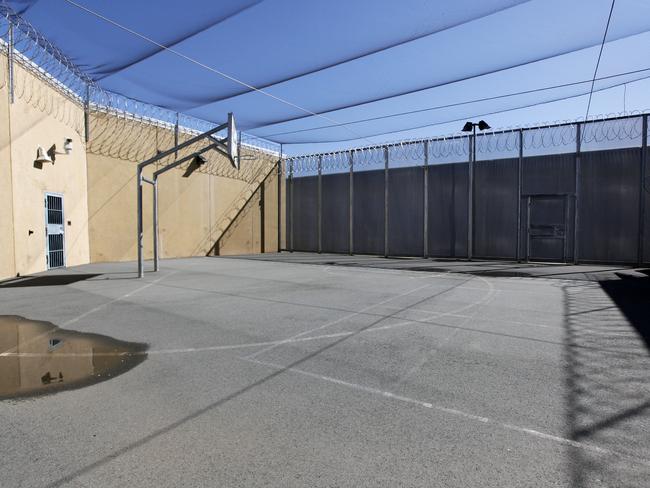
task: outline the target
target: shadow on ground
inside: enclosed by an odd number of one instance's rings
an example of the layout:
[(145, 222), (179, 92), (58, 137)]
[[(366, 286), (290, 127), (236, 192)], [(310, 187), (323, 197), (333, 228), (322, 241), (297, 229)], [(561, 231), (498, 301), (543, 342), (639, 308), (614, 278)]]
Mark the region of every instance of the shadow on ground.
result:
[(99, 276), (99, 274), (51, 274), (49, 275), (31, 276), (15, 279), (1, 283), (0, 284), (0, 288), (34, 287), (49, 286), (58, 286), (67, 285), (86, 280)]
[(578, 488), (601, 486), (647, 486), (650, 479), (650, 386), (650, 278), (622, 278), (597, 283), (577, 282), (563, 285), (566, 314), (566, 336), (565, 347), (567, 436), (574, 441), (600, 447), (603, 451), (570, 448), (568, 466), (571, 486)]

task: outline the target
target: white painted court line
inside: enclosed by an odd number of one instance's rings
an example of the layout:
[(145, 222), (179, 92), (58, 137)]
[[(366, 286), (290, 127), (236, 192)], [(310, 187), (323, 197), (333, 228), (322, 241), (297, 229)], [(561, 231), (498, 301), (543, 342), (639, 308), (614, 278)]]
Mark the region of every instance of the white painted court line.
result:
[[(290, 341), (302, 337), (311, 333), (337, 324), (363, 314), (369, 310), (378, 306), (408, 295), (428, 287), (430, 285), (426, 284), (415, 288), (400, 294), (366, 307), (360, 310), (348, 314), (338, 319), (331, 321), (309, 330), (307, 330), (290, 337), (284, 340)], [(269, 351), (281, 344), (274, 344), (253, 353), (248, 357), (252, 358)]]
[(135, 294), (148, 288), (160, 282), (173, 274), (177, 273), (177, 271), (173, 271), (161, 277), (125, 294), (117, 298), (113, 299), (98, 306), (78, 316), (63, 323), (62, 326), (67, 326), (77, 322), (82, 319), (103, 309), (112, 304), (130, 297)]
[[(492, 322), (496, 322), (517, 325), (551, 329), (562, 330), (565, 328), (561, 326), (556, 326), (549, 324), (545, 324), (512, 320), (505, 319), (494, 317), (481, 317), (481, 320)], [(429, 316), (428, 318), (435, 318), (443, 314), (447, 316), (464, 319), (473, 318), (475, 317), (473, 316), (451, 312), (436, 312), (432, 310), (414, 308), (407, 311), (409, 312), (413, 312)], [(398, 309), (398, 307), (385, 307), (391, 309)]]
[[(307, 335), (311, 333), (342, 322), (356, 316), (363, 314), (369, 310), (385, 304), (398, 298), (406, 296), (417, 291), (431, 286), (431, 284), (427, 284), (396, 296), (369, 306), (359, 311), (349, 314), (334, 321), (327, 323), (315, 328), (295, 335), (286, 340), (290, 340)], [(468, 282), (476, 278), (482, 281), (488, 285), (488, 292), (480, 299), (470, 303), (453, 311), (454, 313), (466, 310), (485, 302), (495, 293), (495, 289), (491, 282), (481, 277), (469, 277), (464, 282)], [(275, 348), (281, 344), (276, 344), (255, 352), (247, 357), (251, 358), (256, 357)], [(378, 327), (373, 327), (366, 330), (384, 330), (390, 328), (398, 327), (397, 323), (390, 326)], [(398, 325), (403, 326), (413, 323), (413, 321), (402, 323)], [(384, 319), (393, 318), (387, 315)], [(460, 285), (451, 289), (456, 289), (463, 285)], [(438, 275), (429, 276), (434, 278)], [(444, 316), (444, 313), (439, 316)]]
[[(163, 276), (162, 276), (157, 279), (116, 298), (99, 305), (61, 324), (61, 327), (65, 327), (77, 322), (82, 319), (105, 308), (110, 305), (125, 299), (133, 295), (158, 283), (164, 279), (176, 273), (178, 271), (173, 271)], [(16, 356), (15, 352), (17, 348), (33, 342), (41, 338), (51, 334), (52, 330), (46, 333), (38, 335), (7, 350), (1, 353), (0, 352), (0, 357), (11, 356)]]
[(482, 423), (525, 434), (564, 445), (596, 453), (621, 457), (645, 466), (650, 466), (650, 460), (639, 458), (590, 444), (576, 441), (570, 439), (529, 428), (501, 422), (490, 418), (427, 402), (382, 390), (303, 370), (278, 364), (244, 357), (238, 359), (260, 365), (280, 371), (287, 371), (307, 377), (346, 387), (355, 390), (383, 397), (456, 416), (469, 420)]

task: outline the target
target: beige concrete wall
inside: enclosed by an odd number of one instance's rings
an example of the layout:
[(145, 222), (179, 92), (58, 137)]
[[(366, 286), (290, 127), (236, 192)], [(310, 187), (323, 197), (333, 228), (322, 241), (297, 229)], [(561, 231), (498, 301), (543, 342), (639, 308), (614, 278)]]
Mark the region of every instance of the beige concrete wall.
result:
[[(83, 108), (45, 81), (15, 63), (15, 102), (10, 105), (6, 76), (6, 57), (0, 57), (0, 279), (39, 272), (46, 269), (44, 194), (48, 192), (64, 194), (66, 265), (71, 266), (92, 262), (135, 260), (136, 256), (136, 164), (173, 145), (173, 130), (121, 116), (93, 111), (90, 120), (90, 141), (85, 144)], [(262, 239), (267, 252), (277, 250), (277, 156), (246, 150), (247, 159), (242, 160), (240, 171), (234, 170), (226, 159), (213, 151), (206, 154), (209, 163), (197, 169), (184, 165), (161, 176), (159, 181), (160, 257), (202, 256), (208, 254), (245, 254), (262, 252)], [(144, 254), (147, 259), (152, 257), (152, 188), (144, 185)], [(55, 143), (61, 153), (65, 137), (73, 140), (72, 154), (57, 154), (56, 163), (37, 167), (34, 162), (38, 145), (46, 150)], [(196, 150), (195, 146), (178, 154), (181, 158)], [(192, 136), (181, 133), (181, 142)], [(259, 186), (267, 174), (263, 192)], [(144, 171), (150, 178), (155, 168)], [(171, 156), (164, 163), (175, 160)]]
[[(159, 181), (159, 196), (160, 254), (161, 258), (211, 255), (216, 254), (247, 254), (261, 252), (262, 224), (259, 203), (258, 188), (264, 176), (270, 171), (274, 171), (275, 157), (249, 152), (250, 159), (242, 160), (240, 171), (234, 171), (227, 160), (214, 151), (203, 154), (208, 158), (207, 164), (200, 168), (185, 164), (160, 176)], [(110, 115), (94, 113), (91, 118), (91, 138), (88, 147), (89, 221), (91, 262), (133, 260), (137, 257), (136, 238), (136, 164), (155, 154), (157, 150), (166, 150), (174, 144), (172, 128), (156, 127), (127, 119), (118, 119)], [(149, 260), (152, 256), (152, 187), (144, 184), (144, 257)], [(277, 242), (277, 190), (268, 190), (275, 193), (275, 204), (269, 198), (264, 211), (274, 224), (266, 222), (265, 233), (267, 242)], [(204, 143), (179, 153), (179, 158), (190, 154)], [(189, 139), (189, 135), (181, 134), (180, 142)], [(249, 200), (256, 198), (258, 203), (254, 208)], [(153, 171), (152, 167), (144, 173), (150, 177)], [(173, 162), (175, 157), (169, 157), (163, 163)], [(221, 238), (231, 230), (227, 240)], [(277, 245), (267, 248), (277, 250)]]
[[(44, 202), (45, 194), (49, 192), (63, 194), (64, 203), (65, 246), (66, 266), (72, 266), (89, 262), (87, 188), (85, 147), (78, 130), (78, 125), (69, 123), (75, 120), (83, 120), (83, 112), (80, 106), (56, 90), (37, 79), (19, 65), (15, 63), (16, 93), (14, 103), (9, 106), (9, 126), (13, 214), (15, 274), (25, 275), (46, 270), (46, 243)], [(47, 150), (54, 144), (61, 153), (65, 138), (72, 138), (73, 150), (71, 154), (57, 154), (55, 163), (38, 166), (34, 163), (38, 145)]]
[[(218, 236), (215, 246), (215, 254), (222, 255), (232, 255), (248, 253), (273, 252), (278, 252), (278, 184), (277, 165), (275, 165), (253, 194), (244, 202), (235, 218), (231, 220), (230, 225)], [(283, 218), (279, 225), (284, 226)]]
[(0, 53), (0, 279), (11, 277), (15, 276), (14, 236), (11, 156), (9, 106), (9, 93), (7, 85), (7, 59), (5, 55)]

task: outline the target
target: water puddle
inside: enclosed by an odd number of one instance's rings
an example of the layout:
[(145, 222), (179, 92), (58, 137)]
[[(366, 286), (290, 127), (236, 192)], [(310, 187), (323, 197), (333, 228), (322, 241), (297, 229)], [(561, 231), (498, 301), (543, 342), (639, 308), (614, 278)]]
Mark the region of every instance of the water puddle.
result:
[(61, 329), (49, 322), (35, 321), (18, 316), (0, 316), (0, 399), (24, 397), (48, 394), (67, 389), (75, 389), (104, 381), (124, 373), (144, 361), (147, 357), (145, 344), (125, 342), (106, 336)]

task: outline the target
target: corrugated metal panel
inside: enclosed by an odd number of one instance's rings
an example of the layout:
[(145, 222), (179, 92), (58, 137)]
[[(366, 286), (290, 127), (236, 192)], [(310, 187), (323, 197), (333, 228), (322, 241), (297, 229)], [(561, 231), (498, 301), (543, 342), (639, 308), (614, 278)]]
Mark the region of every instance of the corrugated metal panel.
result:
[(639, 210), (640, 149), (621, 149), (585, 153), (581, 154), (581, 171), (579, 200), (579, 259), (586, 261), (624, 262), (636, 262), (638, 250)]
[(354, 252), (360, 254), (384, 254), (384, 170), (359, 172), (354, 174), (354, 225), (353, 229), (354, 235)]
[(428, 240), (429, 255), (441, 257), (463, 257), (467, 255), (467, 236), (468, 164), (457, 163), (429, 166), (428, 198), (429, 206)]
[(517, 241), (517, 159), (498, 160), (477, 162), (474, 169), (474, 255), (478, 257), (493, 258), (515, 258)]
[(423, 222), (424, 212), (423, 208), (424, 198), (424, 183), (423, 179), (424, 171), (422, 167), (410, 167), (408, 168), (397, 168), (389, 170), (389, 188), (388, 247), (390, 255), (405, 255), (415, 256), (423, 254)]
[(644, 203), (645, 203), (644, 207), (643, 221), (644, 233), (642, 241), (643, 250), (642, 257), (642, 262), (650, 264), (650, 149), (646, 149), (646, 157), (645, 176), (643, 186), (645, 192)]
[(322, 175), (322, 248), (323, 252), (349, 252), (349, 173), (338, 174)]
[(575, 154), (571, 153), (569, 154), (563, 154), (529, 157), (524, 158), (522, 164), (522, 194), (530, 195), (539, 194), (573, 194), (575, 187)]
[(314, 176), (296, 178), (293, 180), (294, 190), (293, 227), (294, 233), (293, 240), (295, 250), (300, 251), (318, 251), (317, 220), (318, 177)]
[[(640, 149), (631, 148), (583, 153), (581, 159), (579, 232), (580, 260), (606, 262), (635, 262), (639, 256)], [(514, 258), (517, 232), (517, 159), (477, 162), (475, 172), (474, 255), (486, 258)], [(428, 188), (429, 210), (429, 255), (445, 257), (465, 257), (467, 252), (467, 197), (468, 165), (464, 163), (429, 166)], [(522, 165), (521, 240), (520, 256), (525, 259), (528, 246), (528, 198), (560, 198), (565, 206), (566, 220), (563, 231), (566, 238), (562, 255), (570, 262), (573, 258), (573, 248), (575, 204), (575, 154), (561, 154), (523, 158)], [(423, 250), (422, 233), (423, 171), (421, 167), (390, 169), (389, 174), (389, 254), (421, 256)], [(384, 254), (384, 170), (357, 172), (354, 176), (354, 253)], [(349, 174), (323, 175), (322, 242), (324, 251), (347, 252), (349, 239)], [(294, 179), (294, 246), (296, 250), (317, 251), (317, 235), (317, 176)], [(561, 259), (560, 248), (555, 248), (532, 252), (532, 258)], [(650, 235), (650, 194), (646, 194), (645, 235)], [(644, 261), (650, 263), (650, 238), (643, 241)], [(547, 242), (539, 239), (534, 245)], [(650, 191), (650, 181), (645, 184)], [(541, 220), (533, 225), (544, 224)]]

